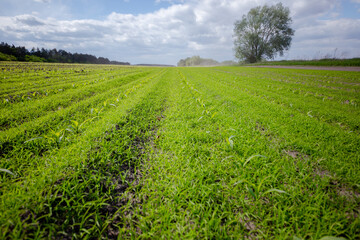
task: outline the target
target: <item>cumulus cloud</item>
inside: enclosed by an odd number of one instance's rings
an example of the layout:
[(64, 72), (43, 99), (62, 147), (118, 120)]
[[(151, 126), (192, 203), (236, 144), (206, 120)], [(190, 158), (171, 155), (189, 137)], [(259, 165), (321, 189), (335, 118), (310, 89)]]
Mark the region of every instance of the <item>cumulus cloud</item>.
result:
[[(116, 60), (123, 60), (135, 63), (143, 62), (152, 63), (166, 63), (175, 64), (179, 59), (193, 55), (197, 55), (214, 58), (221, 61), (233, 58), (233, 23), (254, 6), (265, 4), (273, 4), (278, 2), (261, 0), (254, 1), (210, 0), (168, 0), (172, 3), (168, 8), (160, 9), (154, 12), (136, 15), (113, 12), (101, 20), (90, 19), (74, 20), (59, 20), (49, 16), (41, 18), (31, 14), (8, 17), (0, 17), (0, 38), (14, 44), (24, 45), (30, 48), (34, 46), (63, 49), (70, 51), (90, 53)], [(293, 18), (293, 25), (296, 31), (292, 47), (288, 55), (289, 58), (295, 58), (302, 54), (307, 54), (311, 57), (318, 51), (326, 52), (335, 48), (343, 48), (350, 53), (359, 54), (357, 48), (360, 38), (357, 28), (360, 24), (359, 20), (339, 19), (335, 17), (329, 20), (320, 20), (322, 16), (326, 16), (336, 11), (339, 6), (339, 0), (319, 0), (315, 2), (311, 0), (292, 1), (288, 0), (283, 3), (290, 8)], [(166, 0), (155, 0), (158, 2)]]
[(315, 1), (293, 1), (289, 2), (290, 7), (293, 12), (293, 15), (295, 19), (313, 18), (319, 17), (327, 13), (337, 7), (339, 7), (339, 1), (337, 0), (319, 0)]
[(21, 15), (16, 17), (16, 20), (18, 23), (30, 26), (38, 26), (45, 25), (45, 23), (40, 19), (34, 16), (28, 15)]

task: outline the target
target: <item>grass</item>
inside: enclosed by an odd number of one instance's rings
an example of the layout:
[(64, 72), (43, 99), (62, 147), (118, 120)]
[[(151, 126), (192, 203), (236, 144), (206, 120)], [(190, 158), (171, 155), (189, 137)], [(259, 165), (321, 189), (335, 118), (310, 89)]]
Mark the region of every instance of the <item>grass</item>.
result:
[[(1, 106), (2, 116), (12, 113), (14, 124), (2, 121), (0, 175), (0, 239), (34, 238), (77, 239), (99, 238), (122, 239), (192, 238), (203, 239), (354, 239), (360, 238), (360, 186), (359, 94), (360, 74), (355, 72), (278, 69), (261, 69), (234, 67), (196, 68), (158, 68), (48, 64), (4, 63), (2, 70), (3, 98), (16, 94), (16, 88), (20, 91), (32, 91), (30, 82), (37, 82), (35, 88), (51, 87), (51, 82), (43, 81), (44, 75), (56, 69), (56, 77), (69, 75), (68, 84), (80, 85), (76, 82), (97, 81), (97, 76), (113, 76), (76, 89), (68, 88), (61, 93), (24, 101), (9, 101)], [(28, 108), (33, 109), (32, 118), (23, 112)], [(81, 78), (84, 71), (90, 78)], [(16, 87), (8, 90), (11, 81)], [(93, 94), (84, 94), (90, 87)], [(47, 108), (53, 102), (56, 109)]]
[(353, 58), (351, 59), (329, 59), (309, 60), (292, 60), (274, 61), (270, 61), (253, 64), (250, 65), (275, 65), (292, 66), (296, 65), (309, 66), (342, 66), (349, 67), (360, 66), (360, 58)]

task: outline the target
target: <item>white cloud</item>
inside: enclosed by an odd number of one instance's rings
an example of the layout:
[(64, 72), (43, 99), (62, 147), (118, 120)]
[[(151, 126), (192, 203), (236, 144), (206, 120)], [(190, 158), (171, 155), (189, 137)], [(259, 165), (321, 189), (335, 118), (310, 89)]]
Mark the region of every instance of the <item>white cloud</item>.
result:
[(22, 24), (30, 26), (38, 26), (45, 25), (45, 23), (40, 19), (34, 16), (30, 15), (20, 15), (15, 17), (17, 22), (20, 24)]
[[(37, 15), (29, 14), (10, 17), (0, 17), (0, 38), (4, 41), (28, 47), (42, 47), (64, 49), (68, 51), (90, 53), (116, 60), (122, 60), (134, 63), (144, 62), (153, 63), (166, 63), (175, 64), (179, 59), (194, 55), (222, 60), (233, 59), (233, 39), (233, 23), (254, 6), (265, 4), (275, 4), (276, 0), (267, 1), (263, 0), (252, 1), (248, 0), (241, 1), (225, 0), (176, 0), (168, 0), (172, 3), (170, 7), (153, 12), (139, 15), (112, 13), (102, 20), (87, 19), (83, 20), (59, 20), (49, 17), (40, 18), (41, 14)], [(317, 51), (325, 52), (337, 48), (341, 51), (345, 50), (352, 54), (360, 54), (357, 49), (360, 44), (360, 38), (357, 28), (360, 24), (359, 20), (338, 19), (335, 14), (339, 6), (339, 0), (305, 0), (293, 1), (287, 0), (283, 2), (285, 6), (289, 6), (293, 17), (293, 26), (296, 30), (293, 45), (288, 55), (291, 59), (306, 54), (311, 58)], [(324, 16), (331, 16), (331, 20), (318, 20)], [(158, 2), (166, 0), (155, 0)]]
[(348, 52), (347, 56), (336, 56), (339, 57), (351, 57), (360, 56), (360, 52), (356, 46), (359, 45), (360, 39), (360, 33), (357, 29), (360, 24), (360, 19), (355, 20), (353, 19), (338, 19), (336, 20), (327, 20), (329, 21), (322, 20), (314, 21), (312, 25), (298, 29), (297, 33), (293, 39), (292, 54), (292, 58), (316, 58), (323, 57), (328, 54), (332, 54), (336, 49), (340, 51), (337, 53)]

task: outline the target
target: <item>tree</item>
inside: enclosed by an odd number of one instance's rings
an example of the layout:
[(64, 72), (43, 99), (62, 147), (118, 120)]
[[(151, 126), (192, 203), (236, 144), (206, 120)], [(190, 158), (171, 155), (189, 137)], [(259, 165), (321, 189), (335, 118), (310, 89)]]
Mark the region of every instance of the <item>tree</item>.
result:
[(186, 60), (185, 59), (181, 59), (177, 64), (177, 66), (184, 67), (182, 66), (186, 66)]
[(242, 20), (236, 21), (234, 25), (234, 38), (235, 36), (234, 44), (235, 56), (240, 60), (245, 60), (246, 62), (253, 63), (261, 60), (264, 58), (273, 59), (278, 54), (283, 57), (284, 52), (290, 48), (292, 37), (294, 34), (294, 30), (289, 27), (292, 22), (290, 15), (289, 17), (290, 12), (289, 8), (285, 7), (281, 3), (271, 6), (264, 5), (252, 8), (247, 15), (243, 15)]
[(202, 58), (199, 56), (193, 56), (185, 59), (181, 59), (177, 64), (177, 66), (210, 66), (219, 65), (219, 62), (215, 61), (217, 60)]
[(0, 42), (0, 61), (20, 61), (43, 62), (51, 62), (74, 63), (80, 63), (103, 64), (130, 65), (130, 63), (126, 62), (110, 61), (109, 59), (102, 57), (96, 58), (98, 57), (88, 54), (79, 54), (77, 53), (73, 54), (64, 50), (58, 50), (55, 48), (51, 50), (46, 49), (32, 48), (31, 51), (28, 50), (24, 47), (15, 47), (14, 45), (10, 46), (8, 43)]

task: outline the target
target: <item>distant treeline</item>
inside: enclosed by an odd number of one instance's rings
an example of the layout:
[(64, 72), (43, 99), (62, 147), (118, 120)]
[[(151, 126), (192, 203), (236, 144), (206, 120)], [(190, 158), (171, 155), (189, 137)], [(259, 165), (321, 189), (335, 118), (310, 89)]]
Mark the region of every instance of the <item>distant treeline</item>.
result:
[(126, 65), (130, 65), (130, 63), (126, 62), (111, 61), (107, 58), (102, 57), (98, 57), (88, 54), (71, 53), (64, 50), (60, 50), (54, 49), (51, 50), (42, 48), (32, 48), (30, 51), (24, 47), (16, 46), (1, 42), (0, 47), (0, 61), (15, 61), (38, 62), (46, 62), (69, 63), (74, 63), (97, 64), (107, 64)]
[(211, 66), (230, 65), (235, 65), (236, 63), (232, 61), (228, 61), (220, 62), (217, 61), (212, 59), (208, 59), (202, 58), (199, 56), (192, 56), (194, 57), (189, 57), (185, 59), (181, 59), (177, 64), (177, 66)]

